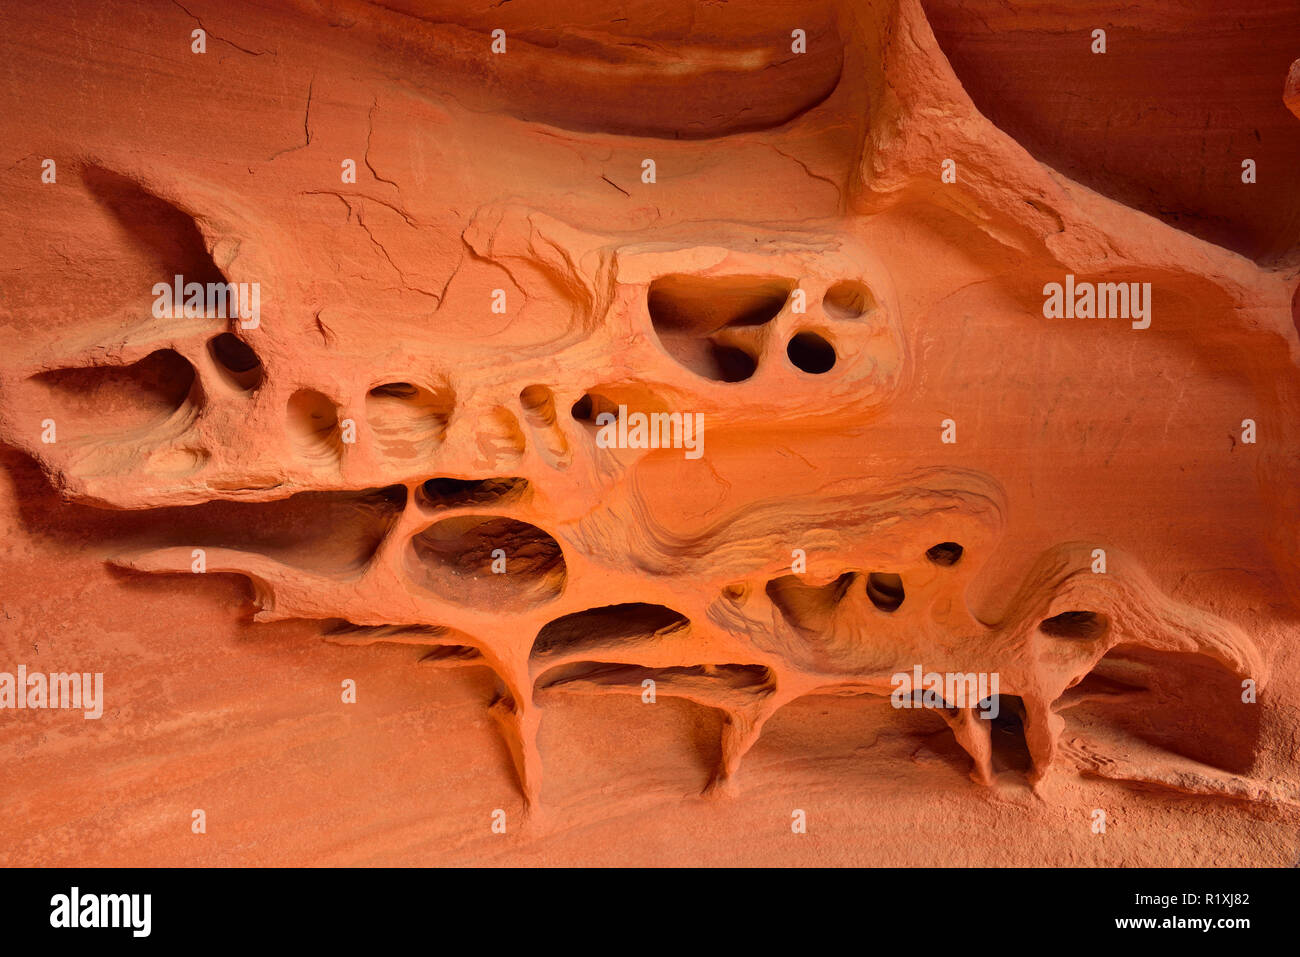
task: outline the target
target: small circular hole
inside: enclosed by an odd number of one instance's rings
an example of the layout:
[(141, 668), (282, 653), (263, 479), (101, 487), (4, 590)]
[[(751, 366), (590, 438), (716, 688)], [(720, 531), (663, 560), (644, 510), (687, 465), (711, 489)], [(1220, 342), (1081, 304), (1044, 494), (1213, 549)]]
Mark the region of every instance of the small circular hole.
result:
[(823, 374), (835, 366), (836, 356), (833, 346), (821, 336), (811, 332), (799, 332), (787, 344), (787, 355), (794, 366), (802, 371), (812, 374)]
[(926, 551), (926, 556), (928, 560), (937, 565), (944, 566), (953, 566), (961, 559), (964, 550), (962, 546), (953, 542), (943, 542), (933, 546)]
[(593, 420), (594, 403), (591, 394), (585, 394), (571, 406), (571, 415), (575, 420), (588, 422)]

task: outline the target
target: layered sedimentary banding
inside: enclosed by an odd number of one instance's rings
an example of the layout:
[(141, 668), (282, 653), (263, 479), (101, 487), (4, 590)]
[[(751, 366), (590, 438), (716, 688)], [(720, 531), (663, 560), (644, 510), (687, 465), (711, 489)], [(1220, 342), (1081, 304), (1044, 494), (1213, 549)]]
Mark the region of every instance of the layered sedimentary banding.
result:
[[(1208, 795), (1287, 805), (1297, 794), (1261, 750), (1269, 718), (1250, 693), (1268, 694), (1270, 657), (1288, 648), (1277, 621), (1238, 621), (1220, 583), (1199, 603), (1185, 576), (1252, 560), (1277, 608), (1294, 587), (1297, 358), (1294, 267), (1265, 268), (1103, 197), (1046, 168), (974, 109), (915, 2), (876, 6), (832, 5), (800, 25), (802, 52), (778, 4), (739, 34), (708, 11), (692, 39), (512, 26), (500, 56), (483, 22), (359, 2), (330, 5), (359, 50), (389, 50), (397, 78), (358, 98), (328, 56), (310, 82), (304, 140), (248, 168), (285, 170), (295, 189), (237, 188), (217, 165), (87, 147), (61, 169), (85, 217), (130, 237), (120, 268), (140, 294), (101, 312), (88, 302), (0, 367), (0, 438), (30, 455), (67, 499), (121, 513), (105, 544), (117, 565), (149, 573), (242, 575), (253, 582), (258, 621), (316, 620), (330, 643), (419, 645), (425, 664), (490, 668), (497, 688), (493, 706), (529, 802), (541, 800), (545, 703), (565, 694), (681, 697), (725, 716), (710, 790), (727, 791), (770, 717), (804, 695), (896, 696), (899, 673), (998, 676), (975, 700), (916, 699), (942, 715), (982, 784), (1079, 772)], [(1044, 310), (1043, 289), (1066, 280), (1149, 283), (1148, 324)], [(259, 314), (155, 313), (145, 292), (175, 275), (202, 284), (259, 283)], [(1177, 529), (1169, 549), (1152, 546), (1153, 524), (1200, 510), (1225, 529)], [(666, 431), (638, 443), (629, 414)], [(339, 181), (337, 151), (350, 156), (359, 178)], [(1229, 557), (1203, 557), (1210, 540)]]

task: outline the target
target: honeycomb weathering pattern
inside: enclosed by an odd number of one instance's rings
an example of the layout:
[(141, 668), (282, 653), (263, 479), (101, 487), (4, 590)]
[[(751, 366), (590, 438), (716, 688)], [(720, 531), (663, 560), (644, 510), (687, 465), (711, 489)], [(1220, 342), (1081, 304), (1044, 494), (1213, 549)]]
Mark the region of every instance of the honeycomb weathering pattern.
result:
[[(43, 129), (10, 171), (11, 221), (66, 222), (33, 253), (55, 290), (10, 271), (5, 306), (11, 352), (0, 367), (0, 439), (32, 459), (66, 502), (95, 510), (88, 550), (120, 570), (188, 576), (202, 548), (208, 574), (246, 577), (259, 623), (305, 622), (334, 646), (410, 645), (424, 665), (491, 670), (495, 717), (527, 808), (545, 808), (546, 714), (571, 695), (681, 698), (721, 715), (707, 794), (744, 793), (743, 761), (779, 709), (808, 696), (888, 698), (896, 672), (997, 673), (1003, 717), (986, 722), (974, 706), (934, 710), (964, 753), (972, 803), (1027, 780), (1045, 801), (1070, 803), (1077, 776), (1247, 803), (1290, 821), (1296, 807), (1294, 665), (1299, 454), (1295, 255), (1259, 264), (1090, 190), (1039, 162), (977, 110), (940, 49), (920, 4), (755, 4), (752, 21), (713, 8), (685, 39), (652, 16), (636, 43), (619, 27), (560, 30), (536, 13), (303, 0), (280, 10), (153, 4), (137, 15), (172, 39), (165, 55), (192, 73), (153, 85), (212, 86), (189, 94), (186, 138), (93, 117), (81, 135)], [(153, 316), (151, 287), (173, 277), (260, 285), (260, 323)], [(1152, 320), (1043, 318), (1043, 287), (1070, 275), (1082, 281), (1151, 283)], [(597, 416), (619, 410), (702, 415), (701, 451), (600, 447)], [(36, 186), (43, 156), (58, 157), (58, 185)], [(209, 31), (206, 61), (185, 47), (195, 25)], [(209, 117), (191, 107), (220, 94), (234, 111)], [(487, 53), (496, 20), (507, 26), (508, 52)], [(230, 128), (243, 107), (267, 111), (248, 129)], [(809, 54), (790, 53), (791, 27), (806, 30)], [(117, 573), (124, 603), (144, 578)]]

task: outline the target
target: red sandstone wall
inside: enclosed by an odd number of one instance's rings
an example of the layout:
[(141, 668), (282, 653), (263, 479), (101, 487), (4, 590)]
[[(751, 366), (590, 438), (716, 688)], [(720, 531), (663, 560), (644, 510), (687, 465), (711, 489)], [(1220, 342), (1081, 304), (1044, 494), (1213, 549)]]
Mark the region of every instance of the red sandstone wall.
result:
[[(0, 707), (0, 861), (10, 864), (1292, 864), (1296, 856), (1297, 247), (1300, 123), (1284, 103), (1299, 9), (1188, 4), (1157, 12), (1109, 4), (736, 3), (361, 3), (194, 3), (29, 3), (0, 10), (6, 102), (0, 233), (1, 672), (103, 674), (103, 712)], [(161, 314), (155, 284), (174, 278), (257, 286), (257, 314)], [(1134, 283), (1151, 308), (1145, 316), (1048, 315), (1045, 289), (1066, 284)], [(605, 447), (600, 416), (620, 410), (703, 423), (679, 448)], [(997, 675), (998, 718), (982, 700), (901, 702), (896, 674)]]

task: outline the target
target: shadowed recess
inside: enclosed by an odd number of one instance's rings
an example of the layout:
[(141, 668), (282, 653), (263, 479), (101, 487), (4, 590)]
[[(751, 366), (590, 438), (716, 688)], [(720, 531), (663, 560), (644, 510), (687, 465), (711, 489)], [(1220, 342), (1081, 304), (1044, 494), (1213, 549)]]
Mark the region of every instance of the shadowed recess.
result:
[(483, 663), (484, 657), (463, 632), (446, 626), (422, 624), (359, 625), (343, 619), (330, 619), (323, 622), (322, 638), (332, 644), (347, 646), (364, 646), (378, 643), (415, 646), (423, 649), (419, 663), (446, 666)]
[(738, 382), (752, 377), (757, 365), (757, 344), (750, 331), (771, 321), (784, 307), (795, 284), (793, 280), (769, 276), (737, 276), (707, 277), (683, 275), (668, 275), (652, 281), (647, 296), (647, 305), (653, 326), (664, 348), (676, 361), (697, 374), (716, 381)]
[(873, 605), (882, 611), (889, 612), (894, 612), (903, 604), (905, 593), (902, 579), (898, 574), (873, 572), (867, 576), (866, 589), (867, 594)]
[(781, 311), (795, 285), (794, 281), (777, 277), (745, 276), (706, 277), (689, 275), (668, 275), (653, 281), (649, 287), (647, 304), (654, 327), (661, 335), (677, 332), (699, 336), (712, 334), (727, 326), (756, 326), (770, 321)]
[(208, 342), (208, 351), (223, 380), (233, 388), (243, 392), (252, 392), (260, 386), (264, 379), (264, 371), (261, 361), (250, 346), (233, 334), (226, 332), (215, 337)]
[(1040, 623), (1039, 628), (1044, 634), (1054, 637), (1072, 639), (1096, 639), (1105, 633), (1109, 624), (1107, 616), (1089, 611), (1066, 611), (1046, 619)]
[(817, 333), (805, 331), (797, 334), (790, 339), (786, 351), (790, 362), (801, 371), (811, 374), (823, 374), (834, 367), (836, 360), (836, 354), (832, 345)]
[[(1009, 771), (1028, 773), (1033, 765), (1024, 730), (1024, 707), (1022, 698), (1012, 695), (997, 695), (997, 717), (991, 720), (990, 741), (994, 773)], [(992, 699), (979, 703), (982, 710), (992, 704)]]
[(796, 576), (790, 575), (769, 581), (766, 587), (766, 593), (788, 623), (799, 629), (820, 633), (828, 629), (831, 616), (858, 576), (853, 572), (846, 572), (833, 581), (821, 586), (806, 585)]
[(726, 697), (737, 692), (747, 693), (767, 690), (772, 680), (772, 673), (766, 666), (729, 664), (684, 666), (657, 668), (608, 662), (583, 660), (561, 665), (544, 672), (535, 683), (538, 690), (560, 688), (571, 691), (593, 691), (610, 690), (641, 694), (647, 679), (655, 681), (657, 694), (687, 697), (707, 703), (712, 699), (724, 705)]
[(603, 413), (617, 418), (620, 404), (626, 406), (629, 414), (640, 412), (649, 415), (655, 413), (669, 413), (673, 411), (666, 402), (650, 389), (638, 383), (618, 383), (601, 386), (586, 393), (572, 404), (570, 414), (574, 420), (589, 426), (599, 428), (596, 420)]
[(470, 646), (454, 644), (437, 645), (424, 654), (420, 659), (420, 663), (427, 665), (450, 666), (483, 663), (483, 657), (479, 650)]
[(343, 619), (333, 619), (323, 622), (322, 638), (332, 643), (347, 645), (363, 645), (380, 642), (415, 643), (433, 641), (451, 632), (444, 626), (391, 624), (377, 625), (359, 625)]
[(1121, 644), (1108, 651), (1083, 681), (1064, 695), (1060, 709), (1067, 719), (1069, 734), (1078, 734), (1107, 754), (1128, 754), (1142, 766), (1159, 767), (1168, 763), (1154, 752), (1167, 752), (1221, 771), (1245, 775), (1251, 771), (1259, 744), (1262, 704), (1242, 701), (1242, 677), (1205, 655), (1159, 651), (1132, 644)]
[(185, 408), (197, 408), (199, 394), (194, 367), (176, 351), (158, 350), (129, 366), (98, 366), (59, 369), (35, 375), (29, 381), (43, 388), (45, 394), (39, 401), (41, 413), (55, 420), (61, 438), (96, 437), (147, 430), (164, 422)]
[(563, 588), (566, 572), (562, 551), (556, 540), (540, 528), (511, 518), (486, 516), (462, 516), (438, 521), (413, 537), (406, 551), (405, 566), (412, 580), (448, 602), (484, 608), (522, 611), (557, 597)]
[(615, 648), (655, 642), (667, 638), (686, 637), (689, 621), (685, 616), (662, 605), (643, 603), (627, 603), (590, 609), (558, 618), (542, 628), (533, 645), (532, 656), (583, 654), (599, 649)]
[(207, 289), (209, 283), (225, 283), (226, 279), (211, 257), (205, 240), (193, 216), (170, 202), (152, 193), (141, 183), (105, 168), (91, 165), (82, 169), (82, 179), (96, 200), (115, 217), (129, 243), (147, 260), (152, 262), (157, 272), (155, 281), (172, 283), (174, 275), (182, 275), (184, 283), (198, 282)]
[(942, 542), (927, 549), (926, 556), (929, 561), (936, 565), (947, 567), (957, 564), (962, 558), (964, 551), (962, 546), (953, 542)]
[(530, 490), (528, 480), (519, 477), (472, 479), (460, 479), (445, 477), (438, 477), (427, 480), (419, 486), (415, 499), (420, 506), (431, 509), (444, 508), (479, 507), (510, 502), (517, 502)]
[(401, 485), (358, 492), (303, 492), (278, 501), (264, 502), (217, 501), (190, 506), (151, 509), (146, 512), (113, 512), (97, 539), (118, 552), (173, 548), (228, 549), (262, 555), (292, 567), (328, 575), (351, 575), (369, 564), (403, 509), (407, 490)]

